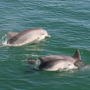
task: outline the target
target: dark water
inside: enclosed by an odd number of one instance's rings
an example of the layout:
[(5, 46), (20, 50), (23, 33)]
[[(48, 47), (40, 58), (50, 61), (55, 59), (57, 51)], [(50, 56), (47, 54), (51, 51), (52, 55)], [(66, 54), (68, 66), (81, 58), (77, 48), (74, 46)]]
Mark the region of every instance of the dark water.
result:
[(45, 29), (53, 36), (47, 40), (43, 41), (43, 42), (32, 45), (27, 45), (20, 47), (7, 47), (9, 46), (4, 47), (0, 46), (0, 90), (89, 90), (90, 86), (90, 68), (89, 64), (86, 68), (82, 68), (81, 70), (73, 72), (64, 72), (60, 73), (56, 72), (48, 72), (42, 71), (44, 72), (37, 72), (27, 73), (25, 72), (31, 69), (31, 68), (27, 63), (26, 59), (29, 58), (37, 59), (39, 57), (45, 56), (47, 55), (56, 54), (73, 55), (74, 52), (77, 48), (80, 49), (82, 59), (85, 63), (90, 64), (90, 0), (0, 0), (0, 38), (1, 38), (0, 42), (2, 41), (2, 37), (5, 36), (6, 33), (10, 31), (10, 32), (23, 31), (23, 30), (35, 27), (40, 27)]

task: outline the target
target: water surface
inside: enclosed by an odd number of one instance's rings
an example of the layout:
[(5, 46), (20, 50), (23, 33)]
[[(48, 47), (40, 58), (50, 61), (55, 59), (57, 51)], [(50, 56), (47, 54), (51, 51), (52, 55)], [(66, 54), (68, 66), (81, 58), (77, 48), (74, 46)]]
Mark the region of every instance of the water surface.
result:
[(27, 73), (25, 72), (31, 69), (31, 68), (27, 63), (27, 58), (31, 58), (36, 59), (40, 57), (48, 55), (55, 54), (73, 55), (73, 54), (76, 49), (80, 49), (82, 59), (85, 63), (90, 64), (90, 1), (88, 0), (0, 0), (0, 42), (1, 42), (3, 35), (4, 37), (7, 32), (18, 32), (22, 31), (26, 29), (40, 27), (45, 29), (49, 32), (48, 33), (52, 35), (52, 38), (50, 38), (40, 43), (35, 44), (31, 45), (30, 44), (22, 46), (23, 47), (10, 47), (6, 46), (4, 47), (0, 46), (0, 90), (51, 90), (88, 90), (90, 87), (90, 66), (81, 70), (74, 72), (65, 72), (61, 73), (53, 72), (44, 72), (46, 71), (41, 72)]

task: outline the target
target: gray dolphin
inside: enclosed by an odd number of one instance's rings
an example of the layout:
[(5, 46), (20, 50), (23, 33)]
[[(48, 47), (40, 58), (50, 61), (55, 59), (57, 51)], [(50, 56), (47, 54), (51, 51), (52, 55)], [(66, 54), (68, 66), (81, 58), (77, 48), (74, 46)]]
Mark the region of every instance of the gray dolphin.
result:
[(50, 36), (47, 32), (46, 30), (37, 28), (36, 29), (34, 28), (35, 29), (25, 30), (21, 32), (8, 32), (9, 40), (7, 42), (8, 45), (13, 46), (20, 46), (24, 45), (28, 43), (31, 43), (35, 41), (39, 41), (43, 39), (45, 39), (45, 37), (50, 37)]
[(77, 69), (85, 65), (81, 60), (81, 58), (79, 50), (76, 50), (75, 54), (73, 56), (69, 56), (57, 55), (53, 55), (40, 58), (37, 60), (28, 60), (28, 63), (31, 64), (35, 64), (40, 63), (38, 67), (39, 70), (53, 71), (57, 71), (68, 70)]

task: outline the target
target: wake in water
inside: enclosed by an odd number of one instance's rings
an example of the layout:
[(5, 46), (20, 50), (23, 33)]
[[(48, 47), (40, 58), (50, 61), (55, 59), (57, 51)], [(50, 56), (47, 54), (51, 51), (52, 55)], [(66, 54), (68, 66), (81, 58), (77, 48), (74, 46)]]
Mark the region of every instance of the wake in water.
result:
[(90, 64), (89, 64), (85, 66), (80, 69), (82, 71), (90, 71)]
[(8, 37), (6, 33), (0, 40), (0, 47), (6, 46), (10, 46), (8, 43), (7, 45)]

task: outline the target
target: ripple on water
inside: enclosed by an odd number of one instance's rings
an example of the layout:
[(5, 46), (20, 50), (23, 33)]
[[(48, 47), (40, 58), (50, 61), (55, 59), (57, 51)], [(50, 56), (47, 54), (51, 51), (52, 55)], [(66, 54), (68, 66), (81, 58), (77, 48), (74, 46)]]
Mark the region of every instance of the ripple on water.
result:
[[(80, 49), (82, 58), (83, 59), (85, 63), (89, 64), (90, 63), (89, 58), (90, 60), (90, 29), (89, 31), (90, 25), (90, 1), (88, 0), (69, 0), (71, 1), (65, 0), (36, 0), (0, 0), (0, 39), (0, 90), (47, 90), (45, 89), (52, 90), (88, 90), (90, 87), (90, 66), (88, 65), (80, 70), (79, 70), (75, 72), (46, 72), (47, 71), (29, 73), (25, 73), (25, 71), (31, 70), (31, 67), (27, 65), (27, 61), (26, 59), (30, 57), (31, 58), (36, 59), (40, 57), (53, 54), (57, 54), (72, 55), (73, 51), (77, 48)], [(20, 31), (24, 30), (28, 28), (32, 28), (34, 27), (41, 27), (46, 29), (52, 36), (52, 37), (43, 43), (41, 43), (33, 45), (27, 45), (20, 47), (9, 47), (6, 42), (7, 38), (5, 34), (10, 31), (11, 32)], [(1, 45), (4, 44), (5, 46)]]

